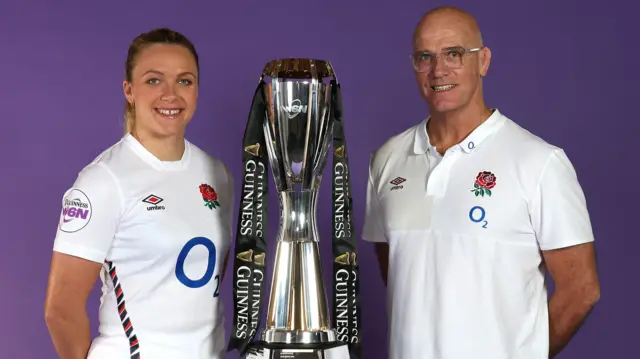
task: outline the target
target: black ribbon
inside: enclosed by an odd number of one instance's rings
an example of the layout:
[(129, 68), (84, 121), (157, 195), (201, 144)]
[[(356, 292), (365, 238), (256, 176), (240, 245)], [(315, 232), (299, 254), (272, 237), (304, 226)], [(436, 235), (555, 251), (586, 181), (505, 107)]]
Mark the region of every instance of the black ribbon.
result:
[[(267, 115), (264, 94), (265, 83), (261, 81), (255, 92), (243, 141), (243, 181), (235, 248), (233, 281), (234, 315), (233, 324), (229, 346), (230, 351), (236, 349), (243, 355), (251, 344), (260, 326), (263, 303), (266, 246), (265, 237), (267, 218), (267, 175), (268, 161), (263, 124)], [(347, 150), (343, 124), (343, 110), (340, 84), (332, 80), (331, 104), (333, 120), (332, 212), (332, 250), (334, 258), (333, 269), (333, 308), (332, 323), (337, 333), (337, 339), (348, 344), (350, 351), (360, 357), (361, 341), (359, 290), (359, 267), (356, 254), (356, 241)], [(278, 168), (275, 175), (282, 176)], [(278, 153), (278, 146), (274, 146)], [(276, 130), (276, 143), (278, 135)]]
[(234, 258), (233, 288), (234, 314), (233, 324), (229, 346), (229, 351), (236, 349), (241, 353), (245, 353), (248, 347), (252, 342), (260, 325), (263, 306), (263, 300), (267, 245), (265, 239), (265, 234), (267, 227), (268, 158), (265, 146), (265, 138), (262, 125), (266, 114), (266, 108), (263, 90), (264, 83), (262, 81), (255, 92), (243, 139), (243, 167), (242, 188), (237, 227)]
[(332, 238), (332, 245), (334, 258), (333, 271), (333, 325), (337, 330), (338, 339), (349, 344), (350, 351), (360, 357), (361, 328), (360, 323), (359, 284), (359, 266), (356, 251), (356, 240), (351, 192), (350, 169), (348, 163), (347, 145), (344, 131), (342, 98), (340, 84), (332, 80), (331, 104), (333, 115), (333, 133), (332, 210), (333, 233)]

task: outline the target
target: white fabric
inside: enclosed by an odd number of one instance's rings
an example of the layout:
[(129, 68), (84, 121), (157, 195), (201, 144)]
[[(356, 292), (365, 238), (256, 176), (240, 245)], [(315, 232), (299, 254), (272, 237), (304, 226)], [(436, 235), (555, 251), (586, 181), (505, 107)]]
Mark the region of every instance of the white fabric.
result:
[[(390, 342), (390, 359), (548, 359), (548, 314), (544, 267), (540, 251), (586, 243), (594, 240), (585, 198), (572, 165), (562, 149), (549, 144), (519, 126), (496, 109), (491, 117), (470, 134), (466, 139), (440, 156), (430, 144), (426, 131), (427, 120), (393, 137), (372, 154), (363, 235), (364, 241), (389, 243), (388, 299)], [(493, 173), (496, 179), (494, 188), (476, 196), (475, 178), (483, 170)]]
[[(99, 335), (92, 343), (88, 359), (164, 358), (216, 359), (224, 357), (223, 307), (219, 295), (224, 256), (230, 244), (234, 197), (233, 178), (225, 165), (185, 140), (185, 150), (182, 160), (173, 162), (160, 161), (149, 152), (131, 135), (127, 135), (84, 168), (70, 190), (65, 193), (61, 218), (53, 250), (104, 264), (101, 276), (103, 282), (99, 320)], [(202, 184), (208, 184), (217, 192), (219, 208), (208, 208), (199, 188)]]

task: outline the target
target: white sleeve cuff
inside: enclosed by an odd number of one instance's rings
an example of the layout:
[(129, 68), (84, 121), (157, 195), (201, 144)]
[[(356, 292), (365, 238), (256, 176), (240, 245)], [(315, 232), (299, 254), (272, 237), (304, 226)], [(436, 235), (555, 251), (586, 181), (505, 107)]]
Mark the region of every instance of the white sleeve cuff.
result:
[(105, 259), (104, 253), (95, 250), (91, 248), (84, 247), (78, 244), (59, 241), (55, 241), (53, 249), (56, 253), (57, 252), (77, 257), (98, 263), (104, 263)]

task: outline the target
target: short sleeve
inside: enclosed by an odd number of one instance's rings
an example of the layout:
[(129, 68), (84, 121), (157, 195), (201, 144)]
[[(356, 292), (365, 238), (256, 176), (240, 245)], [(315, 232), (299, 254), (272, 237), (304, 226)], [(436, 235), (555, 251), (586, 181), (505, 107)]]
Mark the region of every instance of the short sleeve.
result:
[(72, 187), (64, 193), (58, 228), (54, 242), (53, 251), (63, 253), (100, 263), (104, 261), (110, 248), (117, 229), (122, 207), (120, 191), (110, 171), (103, 165), (98, 163), (89, 165), (81, 171)]
[(578, 181), (575, 169), (563, 150), (557, 148), (551, 155), (543, 171), (533, 197), (530, 213), (532, 223), (541, 250), (548, 250), (561, 248), (594, 241), (590, 219), (583, 191)]
[(388, 242), (386, 237), (381, 215), (380, 214), (380, 210), (377, 192), (370, 169), (368, 178), (365, 208), (365, 212), (362, 236), (365, 241), (372, 242)]
[(234, 209), (235, 201), (235, 188), (233, 175), (230, 171), (226, 165), (225, 170), (227, 181), (227, 192), (229, 197), (228, 204), (226, 208), (224, 220), (228, 227), (229, 235), (231, 236), (233, 232)]

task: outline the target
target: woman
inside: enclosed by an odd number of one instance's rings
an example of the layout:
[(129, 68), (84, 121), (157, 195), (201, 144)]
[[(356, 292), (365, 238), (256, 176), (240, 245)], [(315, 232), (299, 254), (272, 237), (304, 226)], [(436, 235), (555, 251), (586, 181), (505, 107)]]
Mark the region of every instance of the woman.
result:
[[(55, 241), (46, 300), (46, 321), (55, 347), (61, 359), (84, 359), (167, 358), (212, 359), (223, 358), (224, 346), (223, 316), (219, 293), (230, 242), (234, 199), (233, 178), (224, 163), (211, 157), (185, 139), (185, 128), (195, 112), (198, 94), (198, 55), (192, 43), (182, 35), (168, 29), (157, 29), (138, 36), (130, 46), (126, 63), (126, 77), (123, 86), (126, 102), (126, 129), (124, 137), (101, 154), (81, 171), (74, 184), (64, 195), (62, 213)], [(89, 321), (85, 309), (87, 299), (99, 274), (103, 280), (99, 322), (99, 336), (91, 341)]]

